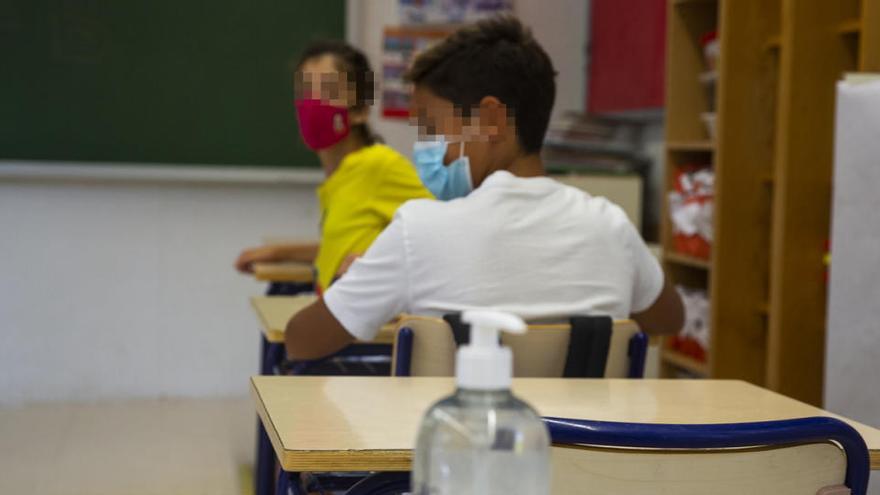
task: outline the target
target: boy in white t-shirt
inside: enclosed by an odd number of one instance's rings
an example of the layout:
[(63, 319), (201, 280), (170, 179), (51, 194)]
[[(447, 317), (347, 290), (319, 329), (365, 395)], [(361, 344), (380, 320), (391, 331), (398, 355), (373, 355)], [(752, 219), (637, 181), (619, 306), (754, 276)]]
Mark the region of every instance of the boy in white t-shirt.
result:
[(367, 252), (319, 300), (293, 317), (286, 328), (285, 340), (288, 355), (295, 359), (315, 359), (336, 352), (355, 340), (372, 340), (381, 325), (400, 313), (438, 316), (472, 307), (491, 307), (512, 312), (530, 320), (560, 320), (576, 315), (602, 315), (635, 319), (646, 332), (658, 334), (675, 332), (683, 325), (681, 298), (664, 279), (663, 271), (621, 209), (612, 203), (546, 178), (540, 151), (555, 96), (555, 71), (548, 56), (521, 23), (512, 17), (500, 17), (465, 27), (418, 57), (406, 76), (414, 85), (412, 113), (420, 128), (420, 142), (415, 145), (414, 161), (424, 183), (440, 201), (416, 200), (405, 203)]

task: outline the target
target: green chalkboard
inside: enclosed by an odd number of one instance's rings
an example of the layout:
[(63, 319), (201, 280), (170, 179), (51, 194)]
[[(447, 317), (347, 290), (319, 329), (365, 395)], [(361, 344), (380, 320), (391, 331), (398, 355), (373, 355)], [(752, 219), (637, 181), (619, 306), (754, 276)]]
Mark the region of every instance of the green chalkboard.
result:
[(291, 64), (305, 44), (316, 38), (343, 38), (345, 19), (344, 0), (0, 0), (0, 159), (17, 159), (272, 166), (315, 166), (318, 160), (300, 141), (293, 104)]

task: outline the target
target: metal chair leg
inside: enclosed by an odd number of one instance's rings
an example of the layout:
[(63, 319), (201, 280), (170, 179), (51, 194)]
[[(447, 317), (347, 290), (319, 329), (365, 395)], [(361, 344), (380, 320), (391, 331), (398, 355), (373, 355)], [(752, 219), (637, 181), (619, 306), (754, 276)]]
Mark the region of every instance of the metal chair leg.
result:
[(380, 472), (368, 476), (349, 489), (345, 495), (401, 495), (410, 491), (410, 472)]
[(275, 495), (307, 495), (306, 491), (304, 490), (299, 481), (299, 473), (293, 473), (280, 470), (278, 476), (276, 484)]

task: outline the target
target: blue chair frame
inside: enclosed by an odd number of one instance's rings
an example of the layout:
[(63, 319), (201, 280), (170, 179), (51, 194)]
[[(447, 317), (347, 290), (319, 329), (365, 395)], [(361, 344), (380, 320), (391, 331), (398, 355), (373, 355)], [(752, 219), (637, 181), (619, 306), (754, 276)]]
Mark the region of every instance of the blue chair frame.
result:
[[(638, 332), (630, 338), (628, 345), (628, 356), (630, 360), (628, 372), (628, 378), (643, 378), (644, 376), (648, 342), (648, 336), (643, 332)], [(394, 372), (395, 376), (411, 376), (411, 369), (412, 349), (414, 336), (413, 332), (409, 327), (404, 327), (399, 329), (396, 341), (396, 360)]]
[(761, 446), (776, 446), (833, 441), (840, 445), (846, 454), (847, 462), (845, 485), (851, 489), (853, 495), (862, 495), (866, 493), (870, 469), (868, 448), (857, 431), (843, 421), (829, 417), (812, 417), (762, 422), (719, 424), (647, 424), (595, 421), (545, 417), (552, 441), (557, 444), (579, 444), (604, 447), (620, 447), (670, 449), (716, 449)]
[[(623, 447), (653, 449), (716, 449), (763, 446), (779, 446), (832, 441), (840, 445), (846, 454), (847, 462), (845, 483), (853, 495), (866, 495), (870, 469), (869, 453), (864, 441), (857, 431), (843, 421), (829, 417), (812, 417), (761, 422), (722, 424), (653, 424), (612, 422), (546, 417), (544, 421), (547, 426), (553, 443), (559, 445), (587, 445), (601, 447)], [(346, 495), (397, 495), (409, 489), (410, 473), (395, 473), (378, 473), (353, 486)], [(286, 491), (277, 495), (289, 495)]]

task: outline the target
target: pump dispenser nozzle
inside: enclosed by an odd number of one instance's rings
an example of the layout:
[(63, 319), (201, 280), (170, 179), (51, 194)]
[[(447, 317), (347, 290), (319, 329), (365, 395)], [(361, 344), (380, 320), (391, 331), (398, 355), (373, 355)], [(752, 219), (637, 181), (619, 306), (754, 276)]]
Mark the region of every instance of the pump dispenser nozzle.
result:
[(521, 334), (528, 328), (522, 319), (509, 313), (487, 310), (473, 310), (463, 312), (462, 320), (471, 325), (471, 335), (470, 344), (461, 347), (457, 352), (456, 367), (457, 384), (460, 388), (475, 390), (502, 390), (510, 388), (512, 373), (512, 354), (509, 348), (503, 347), (499, 344), (499, 331)]

